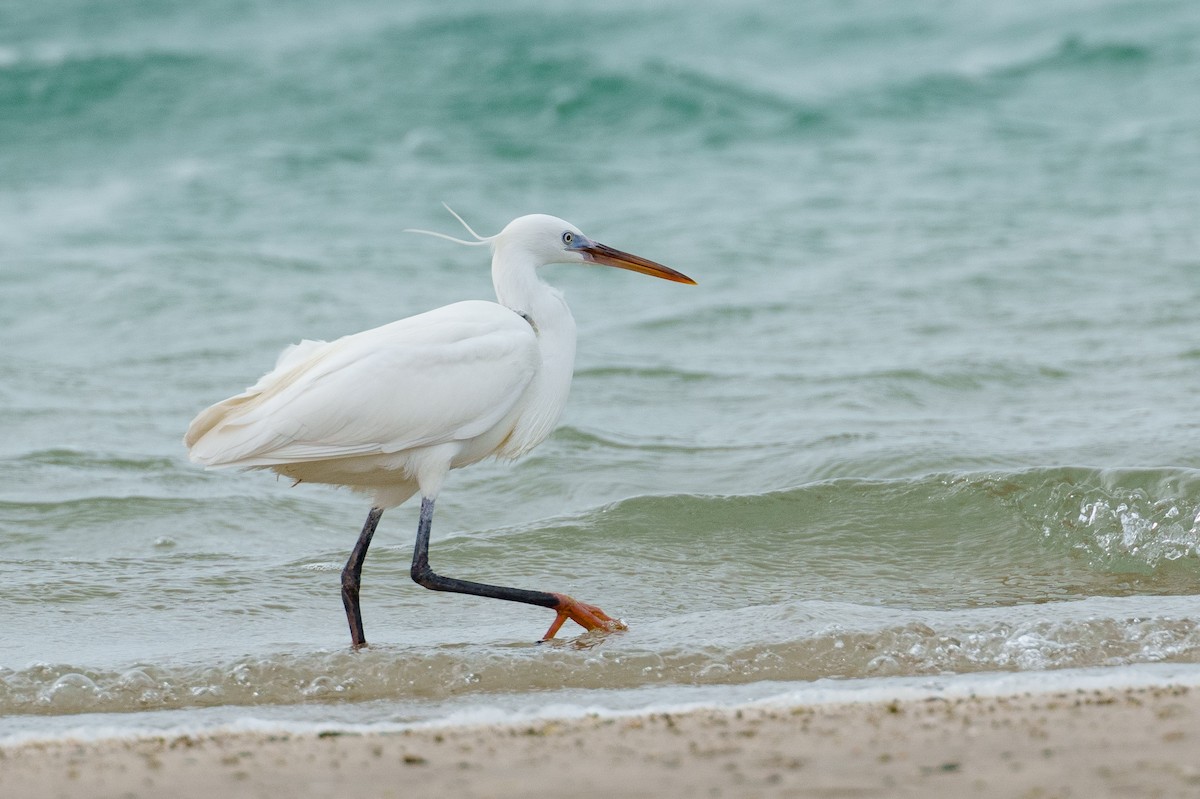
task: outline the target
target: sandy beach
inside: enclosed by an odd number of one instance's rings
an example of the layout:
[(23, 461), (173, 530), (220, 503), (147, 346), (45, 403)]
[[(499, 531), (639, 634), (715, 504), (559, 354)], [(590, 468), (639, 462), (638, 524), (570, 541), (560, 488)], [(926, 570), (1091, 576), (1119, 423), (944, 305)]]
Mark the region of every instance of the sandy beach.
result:
[(786, 707), (753, 707), (498, 725), (427, 728), (376, 734), (205, 734), (153, 738), (39, 742), (0, 748), (0, 796), (28, 799), (47, 797), (363, 797), (445, 796), (464, 797), (571, 796), (718, 797), (988, 796), (1021, 797), (1194, 797), (1200, 795), (1200, 693), (1191, 687), (1159, 687), (1062, 693)]

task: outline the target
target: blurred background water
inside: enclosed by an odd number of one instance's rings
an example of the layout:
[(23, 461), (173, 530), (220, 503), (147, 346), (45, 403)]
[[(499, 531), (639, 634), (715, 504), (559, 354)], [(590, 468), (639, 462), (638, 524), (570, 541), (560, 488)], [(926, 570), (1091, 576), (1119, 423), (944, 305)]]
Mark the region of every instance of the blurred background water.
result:
[[(1195, 449), (1200, 358), (1200, 15), (1188, 0), (892, 4), (865, 2), (458, 3), (49, 0), (0, 4), (0, 734), (27, 733), (80, 718), (111, 725), (263, 715), (402, 720), (506, 702), (667, 702), (705, 685), (713, 698), (745, 696), (746, 686), (847, 679), (1200, 663), (1200, 473)], [(407, 579), (416, 508), (388, 512), (364, 572), (363, 607), (371, 650), (349, 653), (337, 577), (368, 508), (359, 496), (252, 474), (207, 473), (187, 463), (179, 438), (195, 412), (253, 382), (289, 342), (338, 336), (492, 290), (484, 254), (401, 232), (411, 226), (456, 232), (443, 200), (485, 234), (530, 211), (562, 215), (599, 240), (674, 266), (700, 281), (695, 289), (600, 270), (548, 267), (545, 278), (566, 291), (581, 330), (574, 391), (560, 430), (528, 459), (456, 472), (439, 501), (432, 561), (446, 575), (570, 592), (626, 619), (629, 633), (538, 647), (544, 610), (426, 592)]]

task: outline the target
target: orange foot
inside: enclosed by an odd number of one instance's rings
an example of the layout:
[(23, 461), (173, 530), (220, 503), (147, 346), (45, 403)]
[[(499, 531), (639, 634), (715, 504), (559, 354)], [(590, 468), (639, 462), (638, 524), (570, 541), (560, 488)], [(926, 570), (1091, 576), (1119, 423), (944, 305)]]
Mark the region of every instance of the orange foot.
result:
[(580, 602), (567, 595), (555, 593), (554, 595), (558, 600), (558, 605), (554, 608), (557, 614), (555, 620), (541, 640), (546, 641), (553, 638), (568, 618), (582, 626), (589, 631), (598, 629), (608, 631), (624, 630), (628, 627), (622, 622), (609, 616), (597, 606)]

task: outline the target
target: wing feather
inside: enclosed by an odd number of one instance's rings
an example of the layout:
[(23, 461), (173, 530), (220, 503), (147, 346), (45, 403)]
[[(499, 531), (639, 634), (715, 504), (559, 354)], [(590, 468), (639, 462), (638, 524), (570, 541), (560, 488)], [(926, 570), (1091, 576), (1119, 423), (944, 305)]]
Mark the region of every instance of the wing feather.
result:
[(516, 313), (495, 303), (474, 301), (459, 303), (330, 342), (303, 342), (284, 351), (275, 368), (247, 391), (215, 405), (196, 416), (186, 438), (193, 460), (212, 466), (260, 466), (386, 453), (481, 436), (508, 416), (524, 393), (541, 363), (533, 329)]

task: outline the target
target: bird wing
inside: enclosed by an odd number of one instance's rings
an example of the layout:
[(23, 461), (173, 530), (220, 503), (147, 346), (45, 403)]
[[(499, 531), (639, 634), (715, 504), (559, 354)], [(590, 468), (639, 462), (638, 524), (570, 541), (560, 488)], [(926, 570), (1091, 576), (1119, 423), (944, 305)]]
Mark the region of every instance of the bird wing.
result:
[(274, 369), (245, 392), (208, 408), (194, 419), (185, 438), (193, 460), (212, 466), (260, 466), (394, 452), (482, 435), (504, 419), (516, 405), (538, 369), (540, 358), (535, 331), (518, 314), (496, 303), (471, 301), (458, 303), (330, 342), (306, 341), (285, 350)]

